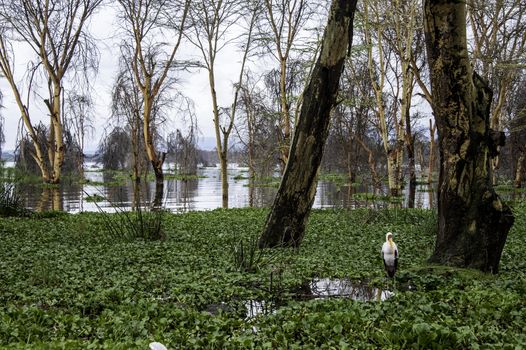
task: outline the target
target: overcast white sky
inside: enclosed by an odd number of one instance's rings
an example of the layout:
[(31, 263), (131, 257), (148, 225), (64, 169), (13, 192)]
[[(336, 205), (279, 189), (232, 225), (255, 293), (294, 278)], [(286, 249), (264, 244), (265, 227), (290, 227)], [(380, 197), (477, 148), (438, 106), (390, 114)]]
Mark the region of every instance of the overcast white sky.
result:
[[(116, 6), (107, 6), (94, 15), (88, 29), (98, 40), (101, 57), (99, 71), (97, 77), (92, 81), (94, 94), (93, 98), (95, 106), (95, 134), (86, 142), (86, 148), (88, 152), (96, 149), (104, 128), (108, 123), (110, 112), (112, 85), (118, 69), (118, 61), (119, 28), (116, 24)], [(182, 80), (178, 88), (186, 96), (191, 98), (195, 104), (195, 109), (201, 133), (200, 137), (202, 145), (208, 148), (213, 147), (212, 141), (214, 137), (212, 118), (211, 101), (208, 82), (208, 75), (202, 70), (181, 76)], [(220, 106), (227, 106), (231, 104), (233, 82), (237, 79), (239, 72), (241, 55), (234, 45), (223, 50), (217, 58), (216, 75), (217, 90)], [(4, 117), (6, 126), (5, 131), (6, 141), (3, 150), (13, 150), (15, 146), (16, 135), (20, 118), (20, 114), (11, 90), (5, 79), (0, 78), (0, 88), (4, 96), (3, 101), (4, 108), (0, 112)], [(17, 45), (16, 52), (15, 73), (18, 79), (22, 80), (29, 58), (34, 57), (34, 53), (22, 45)], [(36, 121), (42, 119), (47, 124), (48, 119), (41, 100), (31, 102), (31, 118)], [(188, 44), (180, 47), (180, 54), (185, 56), (198, 54), (196, 50)], [(167, 126), (167, 133), (183, 126), (175, 121)], [(67, 90), (72, 86), (66, 86)]]

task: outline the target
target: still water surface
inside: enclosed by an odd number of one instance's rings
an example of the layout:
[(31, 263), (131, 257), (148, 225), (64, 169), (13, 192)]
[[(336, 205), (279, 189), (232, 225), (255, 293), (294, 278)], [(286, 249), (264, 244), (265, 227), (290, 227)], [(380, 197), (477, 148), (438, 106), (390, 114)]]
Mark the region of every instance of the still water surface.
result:
[[(124, 210), (130, 209), (133, 201), (133, 187), (131, 181), (127, 181), (126, 185), (104, 185), (113, 180), (101, 171), (97, 171), (96, 164), (90, 162), (86, 167), (85, 177), (88, 183), (82, 185), (76, 184), (64, 184), (58, 189), (41, 188), (40, 186), (24, 186), (21, 190), (22, 197), (27, 207), (39, 211), (57, 209), (73, 213), (84, 211), (114, 211), (118, 208)], [(187, 180), (166, 180), (164, 185), (163, 206), (170, 211), (179, 212), (198, 210), (209, 210), (221, 208), (221, 188), (220, 171), (218, 167), (199, 168), (197, 175), (202, 178)], [(314, 208), (325, 208), (386, 207), (388, 203), (355, 198), (355, 193), (373, 193), (373, 189), (366, 186), (353, 187), (322, 180), (318, 184)], [(234, 179), (247, 176), (247, 168), (232, 166), (229, 170), (229, 207), (233, 208), (246, 207), (263, 207), (270, 206), (277, 191), (276, 187), (248, 187), (249, 179)], [(435, 200), (427, 185), (422, 185), (417, 187), (415, 207), (422, 208), (432, 207)], [(146, 199), (146, 203), (153, 201), (155, 190), (155, 182), (151, 181), (142, 189), (142, 196)], [(88, 201), (86, 197), (96, 195), (105, 198), (95, 203)], [(381, 195), (386, 193), (377, 193)]]

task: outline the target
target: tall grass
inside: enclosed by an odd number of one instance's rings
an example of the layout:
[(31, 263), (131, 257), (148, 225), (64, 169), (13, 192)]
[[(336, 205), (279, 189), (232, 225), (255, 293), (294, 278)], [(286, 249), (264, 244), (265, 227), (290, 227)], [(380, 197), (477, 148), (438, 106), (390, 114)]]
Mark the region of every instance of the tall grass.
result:
[(247, 238), (241, 238), (230, 245), (230, 253), (233, 266), (237, 271), (251, 273), (257, 272), (261, 269), (271, 264), (279, 263), (279, 257), (282, 256), (285, 251), (282, 246), (271, 249), (259, 249), (259, 236), (253, 234)]
[(23, 203), (16, 189), (15, 185), (11, 183), (7, 183), (2, 181), (0, 184), (0, 217), (17, 216), (24, 216), (29, 214), (29, 211), (25, 208)]
[(163, 226), (163, 221), (167, 211), (160, 209), (145, 210), (139, 205), (133, 211), (127, 211), (114, 205), (109, 201), (116, 213), (108, 213), (101, 208), (96, 201), (95, 204), (102, 215), (107, 235), (113, 239), (123, 239), (127, 241), (132, 241), (137, 239), (152, 240), (163, 240), (166, 238)]

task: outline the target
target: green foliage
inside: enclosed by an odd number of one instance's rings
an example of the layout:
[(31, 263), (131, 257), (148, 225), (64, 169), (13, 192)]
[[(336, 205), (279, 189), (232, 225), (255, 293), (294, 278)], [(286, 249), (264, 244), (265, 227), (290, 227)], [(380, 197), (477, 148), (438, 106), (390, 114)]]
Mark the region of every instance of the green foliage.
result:
[[(93, 200), (99, 211), (102, 216), (105, 228), (104, 233), (110, 238), (114, 240), (119, 240), (132, 241), (137, 239), (152, 240), (161, 240), (165, 239), (165, 234), (163, 228), (163, 223), (166, 211), (162, 209), (156, 208), (149, 210), (144, 210), (140, 204), (132, 211), (127, 211), (112, 204), (113, 209), (115, 209), (115, 214), (110, 214), (106, 212), (98, 205), (96, 200)], [(86, 193), (89, 199), (91, 196)]]
[(117, 213), (112, 215), (102, 212), (104, 219), (106, 234), (113, 239), (123, 239), (129, 241), (138, 239), (153, 240), (162, 240), (166, 237), (162, 226), (164, 217), (166, 213), (164, 210), (144, 210), (139, 207), (137, 210), (130, 211), (118, 210)]
[(29, 214), (29, 212), (24, 206), (23, 202), (20, 197), (18, 193), (14, 184), (0, 181), (0, 217), (17, 216), (24, 216)]
[(104, 200), (105, 199), (104, 196), (102, 196), (98, 194), (95, 194), (91, 195), (87, 195), (85, 199), (88, 202), (100, 202)]
[(380, 195), (372, 193), (356, 193), (352, 195), (354, 199), (360, 200), (371, 201), (375, 202), (377, 201), (379, 202), (394, 203), (398, 204), (403, 203), (404, 198), (402, 196), (398, 196)]
[[(166, 235), (166, 240), (118, 239), (108, 233), (107, 215), (119, 223), (119, 214), (89, 213), (21, 218), (0, 219), (0, 349), (147, 349), (150, 341), (160, 341), (172, 349), (407, 349), (510, 349), (526, 347), (526, 260), (522, 257), (526, 246), (526, 206), (522, 203), (515, 207), (516, 223), (510, 232), (502, 257), (500, 275), (484, 275), (476, 271), (457, 269), (425, 264), (434, 245), (436, 213), (428, 210), (391, 209), (387, 210), (314, 210), (310, 218), (304, 242), (300, 250), (278, 249), (280, 255), (247, 274), (233, 268), (232, 246), (243, 240), (245, 248), (261, 229), (267, 213), (266, 209), (237, 209), (164, 215), (162, 226)], [(384, 302), (361, 302), (343, 298), (329, 298), (306, 301), (298, 298), (305, 283), (316, 277), (347, 278), (385, 288), (384, 273), (379, 251), (387, 231), (392, 231), (400, 252), (400, 268), (397, 276), (395, 295)], [(264, 301), (268, 312), (249, 318), (246, 303), (251, 300)], [(276, 252), (264, 251), (265, 260)]]
[(237, 181), (240, 180), (246, 180), (250, 178), (243, 174), (237, 174), (233, 179)]
[(266, 267), (273, 263), (276, 263), (280, 257), (282, 250), (278, 249), (259, 249), (259, 236), (252, 235), (247, 238), (241, 238), (231, 245), (231, 250), (232, 262), (234, 269), (240, 272), (252, 273), (260, 270), (264, 267)]
[(262, 251), (258, 247), (258, 236), (253, 236), (246, 239), (241, 239), (235, 243), (231, 247), (231, 252), (233, 260), (233, 264), (235, 269), (241, 272), (254, 272), (258, 270), (259, 266), (262, 261), (263, 255)]

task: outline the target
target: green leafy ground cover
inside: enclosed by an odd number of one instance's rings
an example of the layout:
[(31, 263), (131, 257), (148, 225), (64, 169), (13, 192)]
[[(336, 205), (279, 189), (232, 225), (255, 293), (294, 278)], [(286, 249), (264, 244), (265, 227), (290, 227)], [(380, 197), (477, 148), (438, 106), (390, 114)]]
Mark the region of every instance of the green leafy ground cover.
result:
[[(233, 252), (241, 239), (247, 242), (262, 228), (267, 211), (260, 209), (233, 209), (165, 216), (163, 227), (167, 237), (164, 241), (137, 240), (129, 242), (104, 233), (106, 218), (99, 214), (56, 215), (0, 219), (0, 349), (147, 349), (150, 341), (164, 342), (171, 349), (281, 349), (369, 349), (477, 349), (518, 349), (526, 347), (526, 260), (523, 256), (526, 246), (526, 206), (516, 208), (517, 219), (504, 250), (499, 276), (487, 276), (476, 272), (427, 265), (425, 261), (433, 249), (435, 213), (425, 210), (318, 210), (313, 212), (304, 244), (299, 252), (284, 250), (265, 252), (255, 273), (241, 273), (235, 268)], [(306, 300), (295, 298), (298, 287), (316, 277), (347, 278), (380, 287), (385, 287), (379, 250), (387, 230), (393, 231), (401, 253), (395, 296), (385, 301), (363, 302), (340, 298)], [(245, 304), (250, 299), (278, 305), (273, 312), (248, 319)]]

